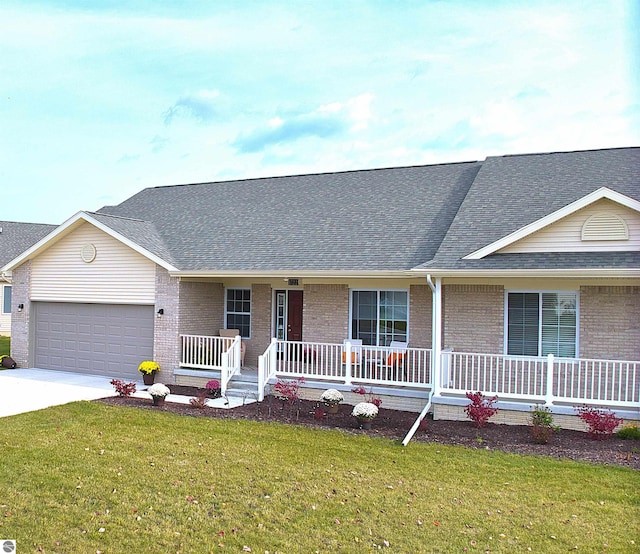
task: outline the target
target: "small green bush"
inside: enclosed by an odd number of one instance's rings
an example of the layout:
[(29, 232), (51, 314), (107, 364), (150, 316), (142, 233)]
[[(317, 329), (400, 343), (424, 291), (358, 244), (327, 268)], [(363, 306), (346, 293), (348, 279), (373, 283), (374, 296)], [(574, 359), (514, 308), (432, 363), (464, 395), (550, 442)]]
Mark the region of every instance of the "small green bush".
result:
[(616, 437), (627, 440), (640, 440), (640, 426), (633, 424), (627, 424), (615, 433)]

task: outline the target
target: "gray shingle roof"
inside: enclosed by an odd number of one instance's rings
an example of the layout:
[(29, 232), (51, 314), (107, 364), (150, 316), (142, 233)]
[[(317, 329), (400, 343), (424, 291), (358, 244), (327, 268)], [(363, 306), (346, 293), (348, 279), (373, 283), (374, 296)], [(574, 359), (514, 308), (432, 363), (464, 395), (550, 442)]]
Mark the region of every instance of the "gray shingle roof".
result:
[[(463, 257), (603, 187), (609, 188), (640, 202), (640, 147), (602, 150), (495, 157), (488, 158), (483, 164), (446, 235), (435, 257), (426, 267), (466, 269), (494, 267), (527, 269), (534, 266), (556, 268), (566, 256), (494, 255), (481, 260), (462, 260)], [(589, 254), (572, 257), (571, 267), (581, 266), (588, 267), (597, 259), (605, 259)], [(626, 262), (639, 266), (625, 254), (611, 254), (609, 263), (616, 267)]]
[(116, 207), (104, 207), (98, 212), (129, 218), (142, 218), (152, 223), (178, 268), (184, 271), (195, 270), (227, 271), (240, 270), (268, 271), (361, 270), (375, 271), (406, 270), (432, 258), (480, 166), (473, 162), (455, 164), (372, 170), (163, 187), (146, 189)]
[(87, 212), (98, 221), (151, 253), (173, 265), (174, 265), (173, 255), (167, 248), (165, 243), (152, 222), (108, 215)]
[(570, 254), (495, 254), (480, 260), (462, 260), (465, 256), (581, 198), (603, 186), (640, 201), (640, 147), (589, 151), (492, 157), (482, 162), (475, 162), (256, 179), (151, 188), (142, 191), (119, 205), (102, 208), (95, 216), (104, 223), (184, 271), (405, 271), (413, 268), (436, 269), (556, 269), (640, 267), (637, 253)]
[(3, 230), (0, 233), (0, 268), (28, 249), (43, 238), (57, 227), (56, 225), (16, 222), (0, 221), (0, 228)]

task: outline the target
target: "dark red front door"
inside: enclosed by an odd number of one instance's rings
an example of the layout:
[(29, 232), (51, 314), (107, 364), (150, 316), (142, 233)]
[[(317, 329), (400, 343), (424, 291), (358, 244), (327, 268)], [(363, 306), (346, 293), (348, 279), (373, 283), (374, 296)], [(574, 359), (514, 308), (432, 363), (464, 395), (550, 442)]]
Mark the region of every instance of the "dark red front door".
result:
[(288, 290), (287, 315), (287, 340), (292, 341), (302, 341), (302, 324), (303, 302), (303, 291), (299, 290)]

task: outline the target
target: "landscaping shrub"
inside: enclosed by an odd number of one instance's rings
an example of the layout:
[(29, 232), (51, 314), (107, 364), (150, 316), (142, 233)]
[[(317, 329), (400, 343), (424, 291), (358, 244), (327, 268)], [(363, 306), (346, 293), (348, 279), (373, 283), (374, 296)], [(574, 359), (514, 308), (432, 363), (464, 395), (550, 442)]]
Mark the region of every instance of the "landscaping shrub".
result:
[(498, 412), (498, 409), (492, 405), (497, 401), (498, 397), (487, 398), (480, 392), (467, 392), (466, 397), (470, 400), (470, 404), (465, 407), (465, 412), (472, 421), (475, 427), (481, 428), (485, 426), (490, 418)]
[(606, 439), (612, 435), (614, 430), (621, 424), (623, 420), (619, 418), (609, 409), (605, 410), (587, 406), (586, 405), (576, 409), (579, 417), (586, 424), (588, 428), (587, 432), (592, 439), (597, 440), (602, 440)]
[(113, 379), (109, 382), (114, 386), (115, 391), (117, 392), (120, 397), (129, 397), (136, 392), (136, 386), (134, 382), (125, 383), (124, 381), (117, 379)]
[(273, 393), (275, 397), (282, 401), (288, 402), (292, 404), (298, 400), (299, 400), (299, 391), (300, 387), (304, 382), (304, 377), (300, 377), (292, 380), (285, 380), (279, 379), (273, 387)]
[(203, 409), (208, 407), (207, 402), (207, 394), (203, 393), (204, 394), (201, 394), (196, 397), (191, 398), (189, 401), (191, 405), (192, 406), (199, 409)]
[(555, 430), (559, 430), (553, 421), (553, 415), (548, 407), (544, 406), (536, 405), (531, 413), (532, 435), (534, 442), (541, 444), (546, 444)]
[(634, 424), (627, 424), (617, 431), (615, 434), (617, 437), (626, 440), (640, 440), (640, 427)]

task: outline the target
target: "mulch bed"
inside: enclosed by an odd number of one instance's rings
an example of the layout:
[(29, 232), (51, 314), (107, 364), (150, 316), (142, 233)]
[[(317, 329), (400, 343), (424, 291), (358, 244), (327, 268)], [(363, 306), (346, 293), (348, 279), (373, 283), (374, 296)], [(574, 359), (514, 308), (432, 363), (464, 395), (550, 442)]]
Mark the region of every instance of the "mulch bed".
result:
[[(640, 440), (621, 440), (614, 436), (606, 440), (593, 440), (586, 433), (564, 429), (556, 432), (548, 443), (543, 445), (534, 443), (531, 437), (531, 429), (526, 426), (510, 426), (489, 423), (485, 428), (476, 429), (470, 421), (450, 421), (429, 419), (424, 421), (411, 441), (461, 446), (477, 449), (498, 450), (511, 453), (537, 455), (601, 464), (617, 465), (640, 470)], [(285, 404), (269, 395), (263, 403), (254, 403), (228, 410), (209, 408), (196, 408), (189, 404), (179, 404), (168, 401), (161, 407), (153, 406), (151, 399), (111, 397), (99, 400), (103, 403), (164, 411), (192, 417), (209, 417), (223, 419), (249, 419), (259, 421), (272, 421), (318, 428), (337, 429), (352, 433), (361, 433), (401, 441), (416, 420), (416, 413), (380, 408), (379, 415), (373, 422), (371, 430), (360, 430), (356, 420), (351, 415), (352, 406), (342, 403), (337, 414), (318, 417), (317, 408), (322, 408), (322, 403), (302, 399), (294, 404)], [(195, 397), (203, 393), (204, 389), (170, 385), (171, 393)]]

